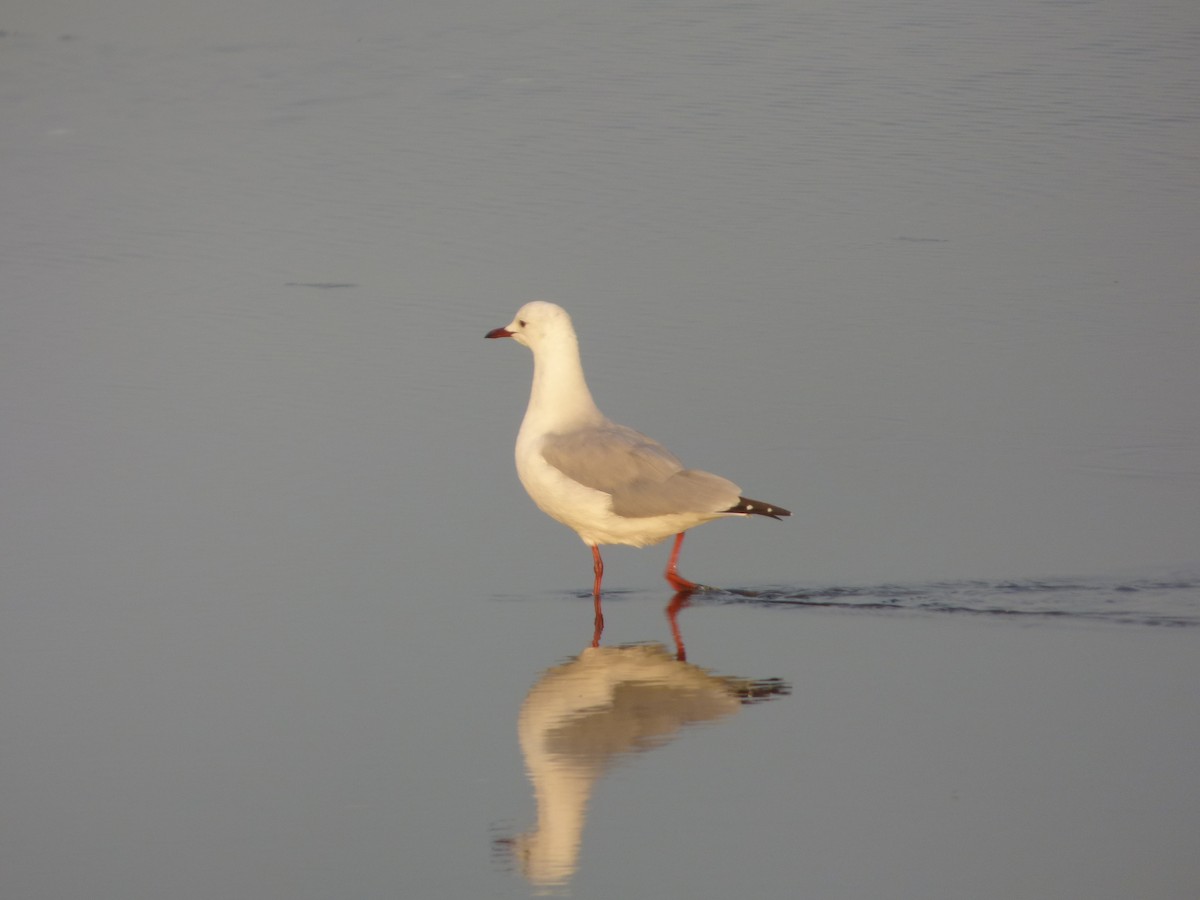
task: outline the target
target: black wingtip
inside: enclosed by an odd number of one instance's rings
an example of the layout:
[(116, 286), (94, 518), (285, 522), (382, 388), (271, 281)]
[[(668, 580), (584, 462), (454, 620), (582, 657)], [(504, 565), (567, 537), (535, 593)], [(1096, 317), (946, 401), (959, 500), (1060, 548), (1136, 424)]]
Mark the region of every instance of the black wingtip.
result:
[(792, 515), (789, 510), (760, 501), (744, 497), (739, 497), (739, 503), (723, 512), (748, 515), (759, 515), (779, 519)]

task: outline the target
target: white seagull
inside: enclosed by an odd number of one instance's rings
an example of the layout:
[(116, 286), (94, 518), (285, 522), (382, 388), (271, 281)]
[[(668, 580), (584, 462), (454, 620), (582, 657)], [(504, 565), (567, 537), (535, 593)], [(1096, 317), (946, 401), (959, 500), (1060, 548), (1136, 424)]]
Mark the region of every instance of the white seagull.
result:
[(612, 422), (598, 410), (585, 381), (576, 334), (568, 313), (556, 304), (535, 300), (523, 306), (509, 325), (487, 332), (486, 338), (511, 338), (533, 351), (534, 373), (529, 403), (515, 445), (516, 470), (523, 485), (540, 510), (574, 530), (592, 550), (594, 562), (593, 595), (599, 600), (603, 568), (599, 545), (620, 544), (643, 547), (677, 536), (664, 576), (677, 592), (694, 592), (698, 585), (681, 577), (676, 569), (685, 530), (721, 517), (760, 515), (778, 519), (791, 514), (786, 509), (742, 496), (738, 486), (723, 477), (688, 468), (660, 443), (632, 429)]

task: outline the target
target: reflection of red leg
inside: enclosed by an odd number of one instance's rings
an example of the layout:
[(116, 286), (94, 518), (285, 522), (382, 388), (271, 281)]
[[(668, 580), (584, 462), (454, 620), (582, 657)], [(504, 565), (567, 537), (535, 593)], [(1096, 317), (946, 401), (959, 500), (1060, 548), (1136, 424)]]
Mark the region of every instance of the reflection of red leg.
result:
[(592, 550), (594, 561), (594, 584), (593, 589), (594, 611), (594, 630), (592, 646), (597, 648), (604, 626), (604, 620), (601, 603), (601, 585), (604, 568), (600, 553), (597, 545), (593, 545)]
[(677, 572), (678, 559), (685, 532), (680, 532), (676, 537), (673, 549), (664, 575), (666, 579), (677, 592), (692, 592), (698, 589), (698, 585), (681, 577)]
[(604, 619), (601, 607), (601, 600), (598, 593), (594, 597), (594, 629), (591, 647), (595, 647), (599, 646), (604, 627)]
[(679, 611), (687, 607), (690, 603), (690, 591), (681, 591), (676, 593), (666, 608), (666, 612), (677, 651), (677, 660), (682, 662), (686, 661), (686, 652), (676, 618)]

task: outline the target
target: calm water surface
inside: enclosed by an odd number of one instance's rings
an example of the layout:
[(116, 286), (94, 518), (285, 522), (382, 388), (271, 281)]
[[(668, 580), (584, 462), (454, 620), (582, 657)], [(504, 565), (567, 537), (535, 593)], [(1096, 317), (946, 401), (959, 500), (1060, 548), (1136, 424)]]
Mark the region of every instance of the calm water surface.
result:
[[(10, 3), (0, 23), (0, 268), (0, 541), (0, 893), (18, 898), (632, 896), (865, 898), (1193, 898), (1198, 894), (1200, 603), (1200, 253), (1200, 16), (1189, 2), (544, 3), (231, 2), (195, 3)], [(607, 551), (606, 633), (592, 649), (589, 552), (524, 497), (510, 458), (531, 375), (527, 352), (481, 339), (533, 296), (571, 310), (600, 407), (682, 455), (796, 511), (789, 522), (717, 523), (690, 534), (680, 568), (717, 587), (666, 619), (665, 548)]]

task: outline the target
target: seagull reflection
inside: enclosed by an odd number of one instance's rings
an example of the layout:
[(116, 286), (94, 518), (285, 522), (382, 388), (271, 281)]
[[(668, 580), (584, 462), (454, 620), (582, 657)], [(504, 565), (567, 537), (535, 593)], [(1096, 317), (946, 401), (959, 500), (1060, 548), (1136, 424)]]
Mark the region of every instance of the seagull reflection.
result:
[(573, 660), (547, 670), (526, 696), (518, 717), (518, 735), (537, 805), (537, 828), (512, 838), (499, 839), (497, 846), (510, 852), (524, 876), (535, 886), (547, 888), (564, 885), (576, 870), (589, 797), (596, 781), (623, 756), (665, 745), (685, 726), (720, 719), (737, 711), (742, 705), (790, 693), (790, 686), (779, 679), (752, 680), (714, 675), (697, 666), (675, 658), (662, 644), (640, 644), (616, 647), (589, 647)]
[[(686, 661), (686, 652), (677, 618), (680, 611), (691, 605), (692, 591), (680, 591), (675, 594), (665, 609), (665, 614), (669, 623), (676, 649), (676, 659), (680, 661)], [(594, 598), (594, 620), (591, 647), (599, 647), (604, 628), (604, 620), (600, 595), (596, 594)]]

